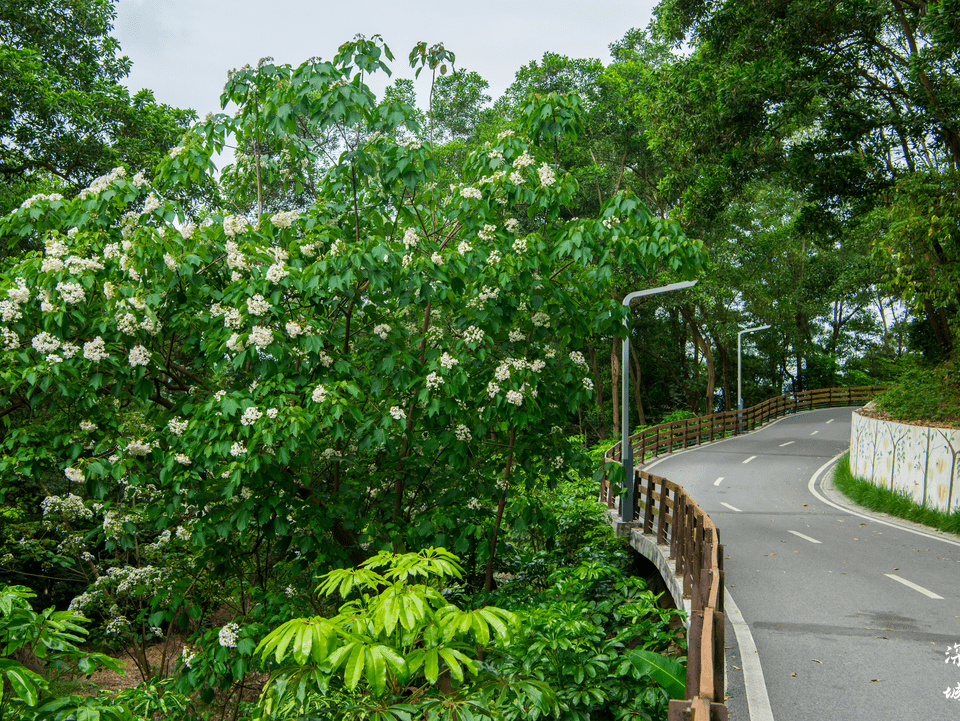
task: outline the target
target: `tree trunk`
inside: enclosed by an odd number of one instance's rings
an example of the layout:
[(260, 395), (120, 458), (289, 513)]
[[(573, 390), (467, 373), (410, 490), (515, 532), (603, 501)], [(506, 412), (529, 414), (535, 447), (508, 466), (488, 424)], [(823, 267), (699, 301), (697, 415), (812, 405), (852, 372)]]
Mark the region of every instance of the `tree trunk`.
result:
[(604, 422), (605, 416), (603, 396), (603, 388), (601, 376), (599, 372), (595, 347), (591, 346), (589, 349), (590, 360), (594, 378), (596, 399), (599, 413), (598, 432), (600, 440), (605, 440), (607, 436), (606, 427)]
[(631, 372), (635, 403), (637, 408), (638, 416), (638, 426), (646, 425), (645, 413), (642, 401), (641, 388), (641, 372), (638, 358), (636, 353), (631, 353), (630, 359), (632, 367)]

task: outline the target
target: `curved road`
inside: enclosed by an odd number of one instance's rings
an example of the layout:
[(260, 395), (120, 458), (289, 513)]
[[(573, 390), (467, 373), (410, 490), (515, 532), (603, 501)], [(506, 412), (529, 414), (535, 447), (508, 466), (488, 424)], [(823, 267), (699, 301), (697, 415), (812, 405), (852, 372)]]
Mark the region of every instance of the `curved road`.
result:
[[(763, 721), (960, 719), (960, 538), (853, 507), (830, 487), (831, 461), (849, 447), (851, 408), (817, 410), (788, 417), (752, 433), (668, 456), (643, 467), (683, 485), (716, 523), (725, 550), (727, 681), (730, 718)], [(958, 689), (958, 698), (946, 698), (947, 689)]]

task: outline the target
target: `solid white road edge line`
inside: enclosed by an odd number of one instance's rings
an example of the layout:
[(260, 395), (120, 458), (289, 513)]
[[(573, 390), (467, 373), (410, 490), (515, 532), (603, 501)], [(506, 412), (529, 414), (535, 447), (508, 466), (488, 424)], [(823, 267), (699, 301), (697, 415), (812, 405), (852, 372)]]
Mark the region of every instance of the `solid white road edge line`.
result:
[(727, 503), (723, 502), (720, 504), (734, 511), (738, 512), (742, 512), (741, 509), (735, 507)]
[(747, 464), (748, 463), (757, 457), (756, 455), (752, 456), (751, 456), (742, 462), (743, 464)]
[(933, 599), (943, 600), (945, 598), (897, 575), (888, 573), (884, 575)]
[(808, 541), (815, 544), (821, 544), (822, 542), (799, 532), (791, 530), (788, 530), (788, 532), (798, 537)]
[(758, 652), (750, 630), (728, 589), (724, 587), (724, 601), (727, 617), (732, 625), (740, 652), (745, 691), (750, 721), (774, 721)]
[(717, 486), (718, 485), (724, 480), (724, 477), (719, 477), (714, 483), (713, 485)]
[(826, 463), (817, 470), (808, 483), (808, 489), (811, 494), (820, 501), (841, 511), (858, 517), (927, 538), (960, 547), (960, 542), (929, 533), (921, 531), (899, 524), (887, 521), (874, 516), (864, 514), (833, 502), (824, 497), (815, 487), (817, 481), (824, 472), (848, 451), (844, 451)]

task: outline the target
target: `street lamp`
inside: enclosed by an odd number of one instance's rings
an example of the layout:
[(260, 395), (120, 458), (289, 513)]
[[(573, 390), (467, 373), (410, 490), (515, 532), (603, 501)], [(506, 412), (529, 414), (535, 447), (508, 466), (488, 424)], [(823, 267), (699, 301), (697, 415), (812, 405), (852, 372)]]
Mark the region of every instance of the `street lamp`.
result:
[[(633, 522), (633, 512), (635, 500), (635, 485), (633, 481), (633, 453), (630, 441), (629, 422), (629, 353), (630, 349), (628, 321), (625, 315), (623, 322), (626, 333), (622, 345), (622, 399), (621, 408), (622, 416), (621, 461), (624, 471), (627, 485), (626, 504), (626, 510), (621, 507), (621, 517), (624, 522)], [(688, 288), (695, 286), (698, 281), (694, 280), (633, 292), (624, 297), (622, 302), (629, 312), (630, 303), (635, 298)]]
[(738, 332), (738, 410), (743, 410), (742, 389), (741, 349), (741, 339), (743, 334), (770, 328), (770, 325), (763, 325), (742, 330)]

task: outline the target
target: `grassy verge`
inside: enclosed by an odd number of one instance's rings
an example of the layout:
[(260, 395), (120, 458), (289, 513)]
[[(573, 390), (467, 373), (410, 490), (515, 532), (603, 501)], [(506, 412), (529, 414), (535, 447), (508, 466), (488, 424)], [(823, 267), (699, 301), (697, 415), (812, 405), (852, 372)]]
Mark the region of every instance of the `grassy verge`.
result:
[(960, 511), (949, 514), (917, 503), (904, 493), (892, 491), (875, 485), (867, 480), (854, 476), (850, 468), (848, 451), (838, 462), (834, 472), (833, 483), (846, 497), (855, 503), (871, 510), (885, 513), (944, 531), (960, 535)]

